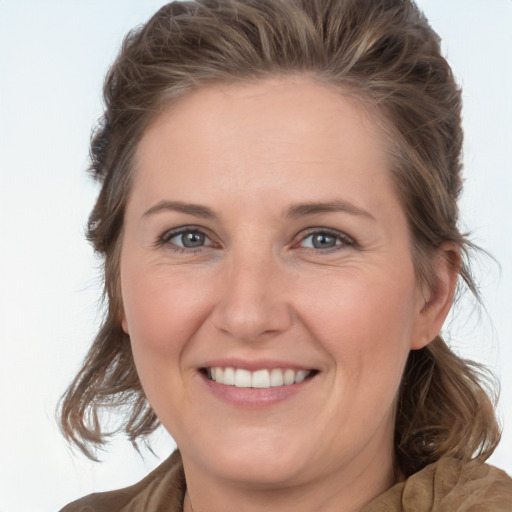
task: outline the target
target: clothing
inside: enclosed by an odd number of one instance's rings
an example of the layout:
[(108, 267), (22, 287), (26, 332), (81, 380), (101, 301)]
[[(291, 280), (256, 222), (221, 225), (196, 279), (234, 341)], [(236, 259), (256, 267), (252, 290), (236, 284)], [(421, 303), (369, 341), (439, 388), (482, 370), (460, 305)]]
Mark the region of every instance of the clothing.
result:
[(444, 458), (413, 475), (403, 482), (395, 485), (364, 508), (362, 512), (512, 512), (512, 479), (504, 472), (495, 467), (475, 461), (463, 464), (453, 458)]
[[(464, 464), (454, 459), (446, 458), (428, 466), (403, 482), (397, 484), (366, 506), (361, 512), (512, 512), (512, 479), (504, 472), (492, 466), (474, 461)], [(117, 491), (93, 494), (65, 506), (60, 512), (182, 512), (186, 486), (180, 454), (177, 450), (164, 462), (144, 479), (133, 486)]]

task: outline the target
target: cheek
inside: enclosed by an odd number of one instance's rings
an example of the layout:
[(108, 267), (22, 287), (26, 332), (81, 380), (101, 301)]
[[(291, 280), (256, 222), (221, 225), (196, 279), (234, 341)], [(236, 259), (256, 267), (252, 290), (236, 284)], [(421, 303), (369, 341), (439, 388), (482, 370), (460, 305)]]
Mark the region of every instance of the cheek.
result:
[(400, 380), (405, 362), (410, 349), (412, 329), (415, 318), (415, 284), (414, 275), (411, 269), (410, 274), (392, 277), (390, 273), (383, 278), (374, 272), (366, 279), (359, 275), (344, 279), (337, 284), (331, 279), (328, 293), (324, 293), (322, 297), (310, 295), (304, 309), (309, 312), (307, 320), (309, 329), (324, 347), (340, 370), (340, 378), (358, 381), (362, 384), (381, 382), (376, 389), (382, 388), (382, 379), (395, 382)]
[(178, 276), (170, 276), (156, 268), (142, 272), (132, 271), (127, 271), (122, 278), (122, 289), (127, 331), (130, 337), (136, 362), (141, 364), (145, 360), (168, 360), (174, 358), (176, 364), (186, 346), (186, 342), (193, 334), (196, 328), (203, 320), (205, 313), (205, 293), (192, 281), (183, 279)]
[(135, 364), (142, 386), (150, 404), (166, 427), (173, 429), (177, 418), (176, 411), (182, 408), (187, 397), (181, 380), (188, 375), (184, 370), (187, 352), (190, 348), (190, 341), (196, 334), (199, 327), (203, 321), (206, 307), (204, 296), (199, 294), (199, 284), (174, 276), (165, 275), (157, 268), (138, 272), (127, 267), (127, 271), (122, 278), (122, 287), (126, 321)]

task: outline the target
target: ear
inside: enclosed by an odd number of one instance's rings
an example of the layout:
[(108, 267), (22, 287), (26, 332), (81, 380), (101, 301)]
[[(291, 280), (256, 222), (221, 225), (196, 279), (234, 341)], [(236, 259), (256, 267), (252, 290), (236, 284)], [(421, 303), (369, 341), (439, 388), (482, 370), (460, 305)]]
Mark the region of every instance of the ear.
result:
[(460, 267), (461, 257), (458, 245), (452, 242), (446, 242), (439, 247), (434, 256), (433, 266), (434, 274), (432, 281), (423, 285), (420, 290), (421, 298), (418, 302), (418, 310), (411, 339), (411, 350), (421, 349), (429, 343), (439, 334), (452, 305)]
[(124, 309), (122, 309), (119, 313), (119, 320), (123, 330), (125, 333), (125, 334), (129, 335), (128, 323), (127, 322), (126, 315), (124, 311)]

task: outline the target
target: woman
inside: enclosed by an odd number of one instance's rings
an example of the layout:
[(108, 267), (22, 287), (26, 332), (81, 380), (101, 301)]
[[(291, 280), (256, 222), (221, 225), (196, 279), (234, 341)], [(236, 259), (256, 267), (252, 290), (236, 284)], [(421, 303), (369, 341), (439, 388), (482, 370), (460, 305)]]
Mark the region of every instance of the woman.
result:
[(62, 431), (87, 453), (106, 439), (98, 416), (103, 407), (130, 405), (120, 428), (135, 442), (163, 424), (180, 449), (143, 481), (131, 488), (83, 498), (63, 510), (284, 511), (511, 510), (512, 482), (504, 473), (483, 463), (499, 442), (499, 430), (480, 368), (454, 355), (439, 335), (459, 283), (477, 294), (466, 257), (472, 245), (457, 228), (461, 145), (460, 92), (439, 49), (438, 38), (413, 3), (400, 0), (255, 0), (170, 3), (127, 39), (105, 83), (106, 115), (92, 142), (92, 170), (103, 186), (89, 222), (89, 238), (104, 259), (108, 315), (84, 364), (62, 402)]

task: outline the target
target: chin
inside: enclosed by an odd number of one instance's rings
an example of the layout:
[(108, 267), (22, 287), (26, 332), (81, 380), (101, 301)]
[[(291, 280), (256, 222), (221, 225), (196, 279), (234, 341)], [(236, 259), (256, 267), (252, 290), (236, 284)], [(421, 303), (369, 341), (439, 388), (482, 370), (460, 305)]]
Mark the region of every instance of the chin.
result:
[[(300, 445), (292, 444), (281, 439), (270, 439), (265, 440), (260, 438), (256, 442), (254, 438), (243, 443), (216, 443), (212, 442), (208, 444), (206, 449), (202, 450), (195, 459), (201, 466), (216, 476), (231, 482), (265, 488), (280, 487), (299, 482), (307, 469), (307, 451)], [(229, 448), (224, 450), (223, 446)]]

